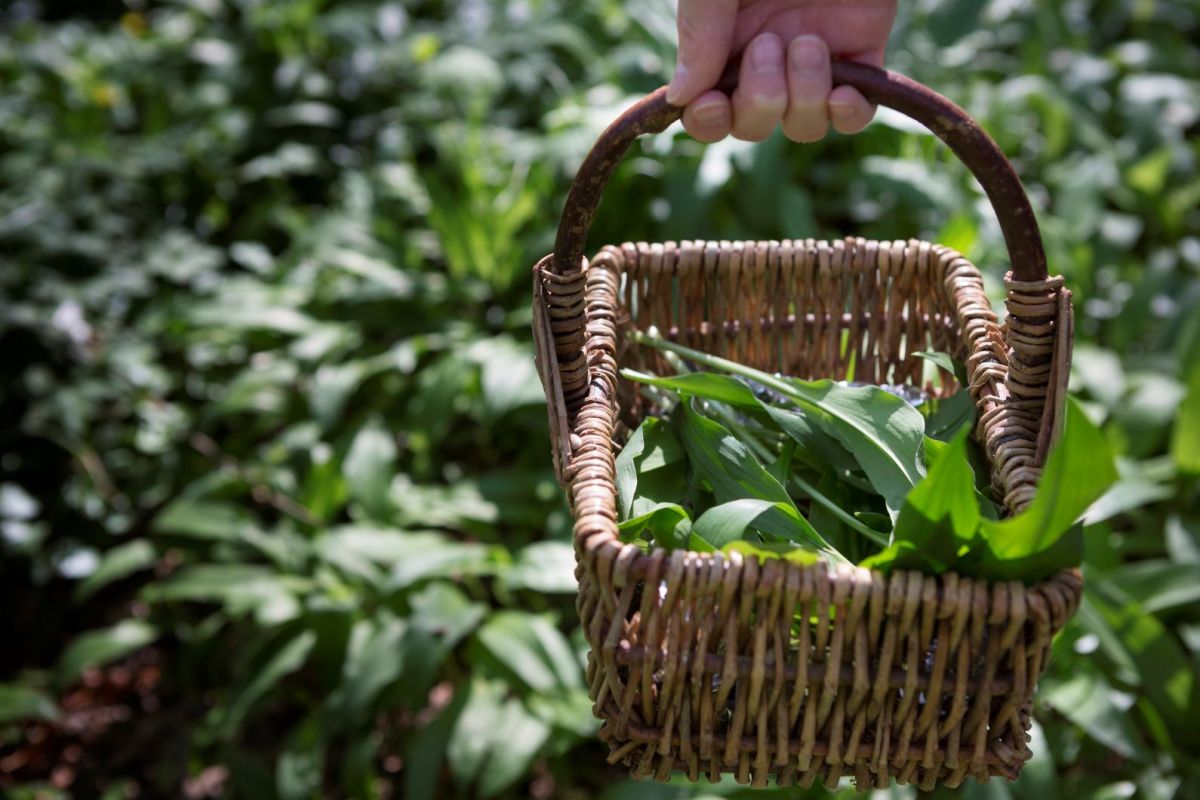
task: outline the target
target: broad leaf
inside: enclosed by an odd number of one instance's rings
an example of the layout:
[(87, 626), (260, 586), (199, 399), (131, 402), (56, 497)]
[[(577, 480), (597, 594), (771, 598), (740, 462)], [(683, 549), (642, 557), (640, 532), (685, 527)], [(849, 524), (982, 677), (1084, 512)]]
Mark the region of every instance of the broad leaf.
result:
[(777, 505), (758, 518), (758, 526), (764, 532), (812, 547), (830, 557), (841, 559), (799, 512), (784, 487), (771, 476), (746, 445), (730, 433), (724, 426), (697, 413), (682, 403), (678, 411), (676, 429), (688, 455), (690, 465), (710, 486), (719, 503), (748, 498), (765, 500)]
[(1116, 692), (1104, 679), (1100, 671), (1093, 666), (1082, 664), (1066, 681), (1051, 681), (1039, 690), (1039, 701), (1049, 705), (1100, 743), (1127, 758), (1146, 760), (1149, 752), (1122, 704), (1113, 701)]
[(1178, 411), (1172, 433), (1171, 448), (1172, 455), (1180, 472), (1190, 475), (1200, 475), (1200, 364), (1192, 364), (1187, 381), (1187, 393)]
[[(779, 378), (726, 360), (704, 356), (715, 368), (724, 369), (758, 382), (765, 387), (783, 395), (798, 406), (822, 432), (836, 440), (852, 455), (893, 512), (898, 512), (907, 491), (924, 476), (923, 452), (924, 420), (920, 412), (901, 399), (876, 387), (848, 387), (827, 380), (811, 382)], [(685, 394), (715, 400), (743, 408), (760, 405), (753, 392), (737, 380), (708, 373), (692, 373), (669, 378), (651, 378), (626, 371), (628, 377)], [(787, 432), (803, 444), (809, 438), (806, 425), (795, 435), (785, 427)], [(782, 427), (780, 410), (763, 403), (768, 413)], [(671, 344), (671, 349), (687, 357), (695, 356), (697, 352)]]
[(972, 471), (966, 457), (967, 432), (965, 428), (935, 457), (927, 477), (915, 486), (906, 498), (892, 533), (892, 545), (882, 553), (866, 560), (864, 566), (882, 569), (894, 568), (917, 569), (937, 574), (954, 567), (963, 548), (970, 546), (977, 535), (981, 519)]
[(1171, 610), (1200, 601), (1200, 563), (1174, 563), (1165, 559), (1152, 559), (1123, 565), (1106, 574), (1107, 578), (1138, 602), (1147, 611), (1155, 614)]
[(381, 520), (390, 518), (393, 508), (389, 492), (396, 469), (397, 448), (392, 434), (377, 419), (357, 433), (343, 463), (343, 471), (350, 495), (371, 518)]
[(110, 628), (88, 631), (77, 636), (61, 655), (55, 668), (55, 680), (61, 687), (70, 684), (88, 668), (102, 666), (123, 657), (155, 640), (159, 633), (149, 624), (138, 620), (127, 619)]
[(1047, 551), (1068, 531), (1079, 516), (1118, 479), (1112, 457), (1103, 433), (1091, 422), (1074, 401), (1068, 401), (1062, 439), (1051, 451), (1032, 502), (1024, 511), (1014, 517), (1000, 521), (984, 520), (982, 526), (992, 554), (997, 560), (1014, 561)]
[(1172, 737), (1182, 746), (1192, 748), (1200, 745), (1200, 731), (1194, 723), (1200, 714), (1200, 679), (1195, 662), (1189, 658), (1169, 631), (1152, 615), (1106, 576), (1097, 576), (1088, 572), (1086, 583), (1088, 599), (1099, 615), (1115, 634), (1129, 664), (1134, 668), (1138, 683), (1171, 730)]
[[(411, 594), (409, 601), (411, 611), (400, 647), (404, 662), (403, 678), (398, 687), (397, 697), (407, 708), (418, 709), (424, 707), (428, 695), (449, 653), (486, 617), (488, 606), (473, 602), (457, 587), (447, 582), (434, 582)], [(378, 701), (371, 706), (378, 707)]]
[(45, 692), (16, 683), (0, 684), (0, 724), (36, 719), (55, 722), (59, 716), (59, 710), (53, 699)]
[(345, 730), (361, 723), (378, 695), (386, 686), (400, 676), (412, 651), (403, 645), (408, 623), (389, 614), (379, 614), (377, 618), (360, 620), (354, 625), (346, 651), (341, 680), (337, 688), (329, 695), (328, 708), (331, 720), (338, 729)]
[(776, 509), (786, 514), (790, 513), (790, 509), (783, 504), (770, 501), (750, 498), (729, 501), (713, 507), (704, 512), (692, 525), (692, 532), (718, 550), (731, 542), (745, 538), (746, 528), (751, 528), (756, 520), (769, 510)]
[(691, 526), (691, 521), (686, 509), (675, 503), (660, 503), (618, 524), (618, 531), (622, 542), (633, 542), (640, 538), (648, 531), (658, 546), (672, 548), (686, 542)]
[(153, 545), (146, 539), (136, 539), (108, 550), (103, 556), (94, 572), (78, 584), (75, 590), (75, 597), (79, 600), (86, 599), (104, 587), (112, 583), (153, 565), (157, 557), (157, 553)]
[(924, 477), (924, 419), (918, 411), (903, 400), (876, 387), (847, 387), (828, 381), (809, 382), (788, 380), (791, 398), (803, 408), (817, 409), (816, 422), (825, 432), (840, 442), (855, 458), (876, 490), (894, 513), (898, 513), (909, 490)]
[(281, 679), (301, 668), (307, 660), (316, 643), (317, 637), (313, 631), (305, 630), (293, 636), (274, 649), (267, 660), (256, 668), (248, 680), (236, 689), (232, 699), (225, 707), (215, 731), (217, 738), (228, 738), (235, 735), (240, 728), (244, 719), (256, 703), (270, 692)]
[(491, 616), (476, 633), (476, 639), (488, 653), (533, 691), (548, 691), (560, 688), (577, 688), (582, 686), (582, 668), (570, 646), (557, 628), (542, 616), (516, 611), (502, 611)]
[(561, 541), (542, 541), (524, 547), (517, 553), (515, 562), (501, 574), (503, 581), (509, 589), (526, 589), (543, 594), (572, 594), (578, 589), (575, 575), (576, 559), (572, 543)]
[(645, 494), (639, 485), (640, 480), (645, 480), (645, 475), (680, 461), (683, 455), (681, 447), (669, 425), (659, 417), (649, 417), (632, 433), (615, 460), (619, 510), (623, 519), (633, 516), (633, 508), (637, 497)]
[(477, 783), (479, 797), (491, 797), (507, 788), (523, 776), (551, 733), (549, 726), (537, 717), (529, 713), (518, 698), (504, 699), (504, 685), (476, 677), (471, 683), (469, 697), (457, 718), (447, 746), (451, 772), (461, 790)]
[(961, 390), (950, 396), (932, 401), (933, 409), (926, 419), (925, 430), (927, 436), (943, 441), (948, 441), (963, 428), (969, 429), (973, 426), (976, 410), (975, 404), (967, 390)]

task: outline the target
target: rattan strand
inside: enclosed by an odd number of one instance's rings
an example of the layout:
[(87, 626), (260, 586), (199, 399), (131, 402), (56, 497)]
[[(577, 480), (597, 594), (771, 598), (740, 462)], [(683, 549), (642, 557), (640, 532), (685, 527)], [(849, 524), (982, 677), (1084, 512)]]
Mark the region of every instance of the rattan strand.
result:
[[(740, 782), (833, 786), (850, 775), (861, 790), (901, 783), (956, 786), (966, 778), (1015, 777), (1030, 754), (1027, 734), (1035, 682), (1045, 669), (1052, 637), (1076, 609), (1083, 583), (1075, 570), (1033, 586), (899, 572), (887, 576), (867, 570), (657, 550), (647, 553), (618, 541), (614, 457), (623, 419), (632, 425), (647, 410), (618, 376), (618, 364), (668, 371), (658, 354), (624, 346), (624, 327), (655, 328), (687, 345), (764, 369), (805, 378), (834, 377), (875, 383), (921, 383), (925, 364), (915, 352), (940, 349), (966, 362), (969, 391), (978, 408), (977, 436), (992, 463), (994, 487), (1012, 512), (1033, 498), (1045, 434), (1057, 426), (1069, 358), (1070, 303), (1060, 277), (1030, 283), (1008, 280), (1006, 325), (998, 325), (977, 269), (954, 250), (917, 241), (688, 242), (604, 248), (581, 274), (554, 277), (547, 257), (535, 267), (535, 316), (555, 347), (539, 339), (539, 367), (547, 384), (564, 387), (550, 398), (561, 460), (555, 459), (573, 507), (580, 588), (577, 606), (591, 650), (586, 678), (612, 762), (628, 765), (635, 776), (664, 779), (677, 769), (694, 779), (733, 773)], [(581, 351), (587, 361), (558, 374), (557, 357)]]

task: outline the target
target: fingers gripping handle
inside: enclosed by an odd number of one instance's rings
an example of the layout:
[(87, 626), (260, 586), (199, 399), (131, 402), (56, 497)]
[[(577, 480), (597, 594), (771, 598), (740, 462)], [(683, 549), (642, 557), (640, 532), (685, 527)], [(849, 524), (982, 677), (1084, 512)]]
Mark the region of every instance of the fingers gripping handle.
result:
[[(1040, 233), (1030, 202), (1009, 161), (990, 137), (963, 109), (925, 86), (900, 75), (857, 62), (839, 61), (833, 62), (833, 84), (855, 86), (869, 101), (895, 109), (919, 122), (945, 142), (981, 183), (995, 211), (1008, 249), (1014, 278), (1021, 281), (1042, 281), (1049, 275)], [(661, 132), (682, 115), (683, 109), (666, 102), (666, 86), (647, 95), (617, 118), (602, 134), (582, 164), (570, 188), (556, 236), (552, 266), (555, 273), (563, 276), (581, 269), (587, 235), (610, 177), (635, 139), (644, 134)], [(731, 91), (732, 83), (726, 79), (720, 88)]]

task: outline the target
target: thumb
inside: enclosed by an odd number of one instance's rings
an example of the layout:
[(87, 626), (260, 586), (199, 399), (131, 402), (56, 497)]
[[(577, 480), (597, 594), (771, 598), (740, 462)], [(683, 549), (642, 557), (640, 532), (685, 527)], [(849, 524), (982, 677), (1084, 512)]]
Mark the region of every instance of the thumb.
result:
[(679, 44), (676, 69), (668, 88), (667, 99), (672, 105), (683, 106), (717, 83), (729, 57), (733, 39), (738, 0), (679, 0), (677, 18)]

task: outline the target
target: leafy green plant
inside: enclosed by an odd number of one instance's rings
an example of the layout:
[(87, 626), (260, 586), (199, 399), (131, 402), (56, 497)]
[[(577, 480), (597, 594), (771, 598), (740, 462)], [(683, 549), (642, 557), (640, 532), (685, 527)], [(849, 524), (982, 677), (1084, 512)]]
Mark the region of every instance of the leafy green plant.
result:
[[(1118, 478), (1102, 434), (1072, 402), (1068, 406), (1064, 438), (1051, 450), (1035, 501), (1020, 513), (1001, 521), (979, 489), (967, 453), (968, 426), (962, 426), (948, 443), (925, 437), (925, 416), (895, 394), (880, 388), (782, 378), (644, 334), (633, 334), (639, 343), (728, 374), (693, 372), (665, 379), (624, 369), (623, 377), (682, 396), (667, 420), (651, 416), (635, 432), (617, 460), (618, 492), (624, 519), (620, 527), (624, 537), (671, 548), (721, 549), (736, 541), (792, 546), (836, 563), (850, 561), (803, 514), (787, 487), (795, 484), (814, 510), (821, 509), (862, 537), (850, 553), (866, 552), (860, 563), (878, 570), (913, 569), (935, 574), (950, 570), (992, 580), (1040, 580), (1060, 569), (1079, 565), (1083, 556), (1080, 530), (1074, 523)], [(892, 513), (893, 522), (885, 531), (865, 525), (859, 516), (876, 514), (881, 507)], [(763, 390), (774, 392), (779, 401), (762, 397)], [(830, 450), (840, 450), (841, 458), (828, 459)], [(725, 418), (728, 427), (702, 412)], [(752, 416), (737, 420), (734, 409)]]

